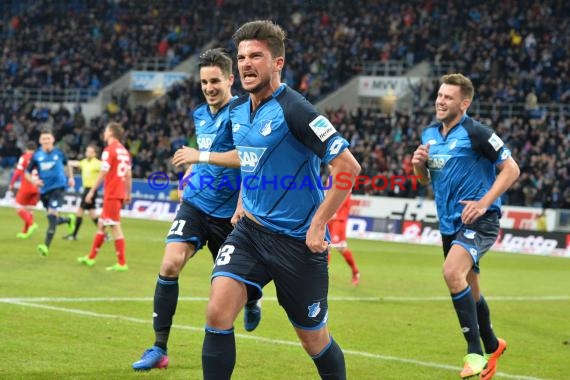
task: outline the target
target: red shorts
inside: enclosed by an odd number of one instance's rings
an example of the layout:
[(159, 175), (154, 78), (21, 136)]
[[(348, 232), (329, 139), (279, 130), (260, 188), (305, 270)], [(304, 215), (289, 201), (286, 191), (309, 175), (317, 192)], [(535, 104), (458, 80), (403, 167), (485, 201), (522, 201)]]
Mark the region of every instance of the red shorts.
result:
[(331, 244), (340, 247), (347, 247), (346, 236), (347, 221), (339, 220), (333, 220), (328, 223), (328, 226), (331, 237)]
[(120, 212), (122, 207), (123, 201), (120, 199), (104, 199), (102, 212), (100, 216), (100, 220), (101, 220), (104, 226), (119, 225), (120, 223)]
[(34, 206), (38, 203), (40, 199), (40, 195), (39, 192), (31, 192), (19, 190), (17, 194), (15, 199), (18, 204), (24, 206)]

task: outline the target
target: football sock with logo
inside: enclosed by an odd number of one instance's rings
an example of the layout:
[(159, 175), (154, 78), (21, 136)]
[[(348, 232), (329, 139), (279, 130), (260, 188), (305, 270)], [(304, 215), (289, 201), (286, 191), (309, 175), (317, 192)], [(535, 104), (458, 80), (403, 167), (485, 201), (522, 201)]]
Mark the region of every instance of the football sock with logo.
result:
[(486, 301), (481, 294), (480, 299), (476, 304), (477, 308), (477, 313), (479, 328), (479, 332), (485, 348), (485, 353), (492, 353), (497, 350), (499, 344), (496, 336), (492, 328), (492, 325), (490, 317), (490, 312)]
[(75, 238), (76, 237), (82, 223), (83, 218), (79, 216), (76, 219), (75, 229), (74, 230), (72, 234)]
[(344, 355), (339, 345), (333, 340), (331, 335), (329, 344), (318, 354), (312, 358), (318, 370), (321, 379), (326, 380), (346, 380), (346, 372)]
[(45, 245), (49, 247), (50, 245), (56, 230), (57, 226), (57, 216), (55, 215), (49, 214), (47, 215), (48, 223), (48, 229), (46, 233), (45, 241)]
[(454, 307), (456, 311), (460, 324), (461, 328), (468, 346), (467, 352), (483, 355), (479, 334), (476, 305), (472, 295), (470, 286), (467, 286), (463, 291), (451, 295)]
[(153, 326), (155, 333), (155, 341), (154, 345), (166, 350), (173, 317), (176, 311), (179, 292), (179, 288), (178, 277), (167, 277), (159, 274), (155, 288), (154, 301)]
[(228, 330), (220, 330), (206, 326), (202, 352), (203, 380), (230, 380), (235, 365), (236, 357), (235, 337), (233, 328)]

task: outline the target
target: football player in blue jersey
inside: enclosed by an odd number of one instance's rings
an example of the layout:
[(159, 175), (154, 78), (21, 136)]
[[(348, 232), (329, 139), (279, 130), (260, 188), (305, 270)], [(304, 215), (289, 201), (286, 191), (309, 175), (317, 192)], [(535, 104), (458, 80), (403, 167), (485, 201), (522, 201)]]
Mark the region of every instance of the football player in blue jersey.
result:
[[(47, 129), (43, 129), (40, 133), (39, 142), (41, 146), (33, 155), (27, 168), (25, 174), (26, 178), (40, 189), (41, 199), (43, 206), (47, 211), (48, 227), (45, 238), (44, 243), (37, 246), (38, 252), (44, 256), (49, 255), (49, 247), (56, 231), (58, 225), (64, 223), (68, 224), (68, 232), (71, 233), (75, 228), (75, 215), (70, 213), (68, 217), (59, 217), (59, 209), (63, 204), (63, 200), (66, 187), (74, 187), (75, 183), (72, 168), (69, 164), (65, 155), (60, 149), (54, 146), (55, 138), (51, 130)], [(38, 176), (36, 177), (32, 175), (33, 169), (37, 170)]]
[[(172, 161), (176, 165), (198, 162), (206, 162), (228, 167), (240, 167), (242, 179), (241, 198), (244, 214), (221, 247), (215, 262), (202, 352), (203, 375), (205, 380), (221, 380), (230, 378), (235, 365), (236, 351), (233, 323), (242, 307), (248, 302), (261, 298), (263, 287), (273, 280), (279, 304), (283, 307), (305, 350), (311, 356), (322, 379), (346, 379), (346, 372), (343, 351), (330, 334), (327, 326), (328, 310), (328, 249), (326, 225), (352, 188), (338, 186), (337, 175), (341, 173), (353, 183), (361, 168), (348, 149), (348, 143), (335, 129), (328, 119), (322, 115), (300, 94), (281, 82), (281, 75), (285, 61), (285, 31), (269, 20), (246, 22), (235, 32), (233, 39), (237, 48), (238, 69), (242, 86), (247, 93), (230, 103), (230, 114), (235, 150), (223, 153), (202, 152), (189, 148), (182, 148), (176, 152)], [(320, 186), (320, 161), (331, 165), (332, 186), (325, 196)]]
[(464, 368), (459, 375), (463, 378), (479, 376), (483, 379), (490, 379), (495, 374), (498, 359), (506, 349), (507, 343), (502, 339), (496, 337), (491, 324), (489, 308), (481, 292), (479, 284), (479, 264), (482, 257), (493, 245), (498, 235), (501, 202), (499, 197), (517, 180), (520, 170), (509, 150), (493, 130), (468, 116), (467, 112), (474, 95), (474, 88), (470, 79), (461, 74), (450, 74), (442, 77), (435, 104), (436, 122), (428, 126), (422, 133), (422, 143), (414, 153), (412, 161), (415, 173), (422, 184), (432, 183), (442, 236), (444, 256), (443, 274), (467, 344), (467, 354), (464, 358)]
[[(179, 291), (178, 279), (181, 271), (189, 259), (206, 244), (214, 259), (220, 246), (233, 227), (231, 219), (235, 211), (239, 193), (239, 168), (230, 169), (201, 163), (190, 166), (179, 182), (179, 191), (183, 187), (180, 207), (167, 235), (165, 250), (155, 290), (154, 301), (153, 326), (155, 333), (155, 341), (154, 346), (144, 352), (140, 360), (132, 364), (135, 370), (149, 370), (153, 368), (164, 368), (168, 367), (167, 344), (174, 314), (176, 310)], [(201, 89), (207, 102), (194, 109), (193, 116), (200, 152), (222, 152), (234, 149), (231, 137), (231, 126), (229, 120), (229, 104), (232, 99), (231, 89), (234, 79), (232, 72), (232, 59), (228, 52), (219, 48), (205, 51), (199, 58)], [(255, 329), (261, 317), (261, 311), (255, 300), (245, 306), (244, 319), (246, 330), (251, 331)]]

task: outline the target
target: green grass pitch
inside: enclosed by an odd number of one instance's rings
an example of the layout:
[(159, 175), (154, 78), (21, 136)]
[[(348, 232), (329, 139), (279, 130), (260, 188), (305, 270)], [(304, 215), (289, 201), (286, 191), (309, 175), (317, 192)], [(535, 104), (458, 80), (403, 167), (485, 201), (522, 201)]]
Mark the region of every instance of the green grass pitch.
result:
[[(44, 212), (35, 212), (41, 228), (29, 240), (21, 241), (14, 238), (22, 224), (13, 209), (0, 208), (0, 352), (0, 379), (201, 379), (201, 349), (206, 302), (209, 292), (209, 275), (213, 264), (206, 249), (189, 261), (181, 276), (179, 302), (169, 345), (170, 367), (165, 371), (134, 373), (130, 367), (153, 342), (152, 317), (152, 298), (169, 223), (130, 219), (123, 220), (130, 271), (123, 273), (108, 273), (104, 268), (115, 263), (113, 243), (104, 244), (94, 268), (82, 267), (75, 259), (89, 251), (95, 229), (91, 222), (85, 221), (78, 241), (66, 241), (61, 238), (66, 232), (64, 225), (58, 229), (48, 257), (39, 257), (34, 248), (44, 239), (46, 222)], [(330, 269), (329, 326), (334, 337), (345, 351), (348, 379), (457, 379), (465, 352), (465, 344), (441, 274), (442, 256), (438, 247), (355, 240), (349, 242), (361, 271), (361, 285), (351, 286), (349, 269), (340, 254), (333, 252)], [(490, 305), (495, 331), (509, 342), (509, 348), (499, 363), (496, 379), (568, 379), (570, 375), (570, 259), (490, 252), (482, 263), (482, 287)], [(245, 332), (240, 314), (236, 324), (237, 362), (233, 379), (318, 379), (316, 368), (298, 343), (295, 333), (275, 298), (274, 286), (265, 287), (261, 325), (252, 333)]]

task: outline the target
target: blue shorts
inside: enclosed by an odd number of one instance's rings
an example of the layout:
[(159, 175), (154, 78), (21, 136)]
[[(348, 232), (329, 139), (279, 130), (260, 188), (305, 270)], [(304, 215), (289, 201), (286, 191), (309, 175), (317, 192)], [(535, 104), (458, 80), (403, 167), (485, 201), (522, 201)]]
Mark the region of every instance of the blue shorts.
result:
[(494, 244), (499, 234), (499, 215), (495, 212), (487, 212), (473, 223), (469, 225), (463, 225), (458, 232), (452, 235), (442, 235), (444, 256), (446, 258), (453, 244), (457, 244), (462, 246), (471, 256), (473, 260), (473, 268), (476, 273), (480, 273), (479, 262), (484, 255)]
[(166, 240), (167, 243), (174, 242), (181, 242), (192, 243), (198, 252), (206, 243), (214, 260), (221, 245), (228, 235), (233, 229), (230, 218), (216, 218), (212, 217), (190, 204), (182, 202), (175, 218), (168, 232)]
[(57, 211), (63, 204), (65, 189), (63, 188), (57, 188), (50, 191), (44, 194), (41, 194), (41, 200), (43, 205), (46, 210), (52, 209)]
[(315, 254), (310, 251), (305, 242), (285, 235), (275, 233), (243, 216), (220, 248), (212, 274), (212, 278), (220, 276), (230, 277), (246, 284), (249, 301), (261, 298), (263, 286), (274, 280), (278, 300), (294, 326), (302, 329), (317, 330), (326, 325), (328, 314), (328, 251)]

